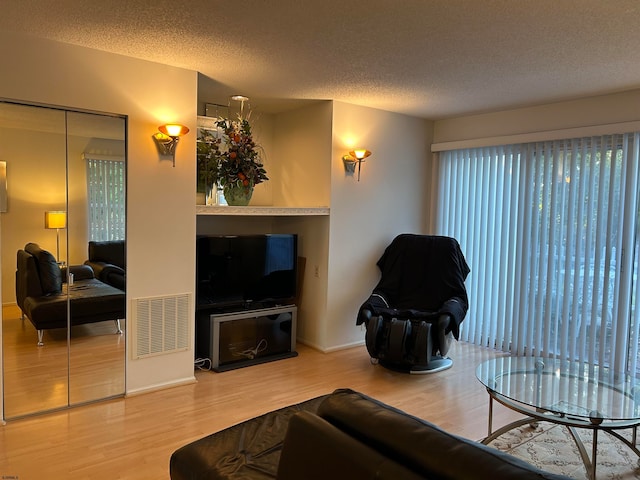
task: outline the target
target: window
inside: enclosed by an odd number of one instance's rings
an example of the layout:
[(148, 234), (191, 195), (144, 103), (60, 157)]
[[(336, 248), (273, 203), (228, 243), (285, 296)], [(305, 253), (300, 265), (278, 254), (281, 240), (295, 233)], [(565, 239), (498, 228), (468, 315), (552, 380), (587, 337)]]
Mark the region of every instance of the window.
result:
[(121, 160), (102, 159), (91, 156), (85, 156), (87, 164), (87, 181), (89, 221), (89, 240), (94, 241), (123, 240), (125, 236), (125, 166), (125, 162)]
[(637, 275), (640, 246), (638, 239), (638, 151), (640, 138), (638, 133), (441, 152), (438, 161), (438, 190), (437, 233), (457, 237), (472, 269), (467, 282), (471, 307), (460, 334), (463, 340), (520, 355), (556, 356), (610, 366), (617, 370), (637, 372), (640, 310), (636, 301), (640, 292)]

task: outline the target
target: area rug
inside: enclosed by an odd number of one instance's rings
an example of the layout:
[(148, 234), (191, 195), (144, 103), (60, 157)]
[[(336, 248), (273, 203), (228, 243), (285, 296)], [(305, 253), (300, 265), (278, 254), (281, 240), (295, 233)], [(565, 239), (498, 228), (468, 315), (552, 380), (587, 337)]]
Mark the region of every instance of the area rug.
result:
[[(586, 480), (588, 476), (578, 450), (568, 430), (564, 427), (544, 422), (540, 422), (534, 425), (526, 425), (506, 433), (492, 442), (491, 446), (515, 456), (546, 471), (561, 474), (575, 479)], [(599, 432), (596, 474), (596, 479), (640, 479), (640, 472), (637, 455), (624, 444), (617, 439), (603, 432)], [(578, 430), (587, 451), (591, 457), (592, 445), (592, 431), (585, 429)], [(630, 439), (631, 430), (619, 431), (626, 438)]]

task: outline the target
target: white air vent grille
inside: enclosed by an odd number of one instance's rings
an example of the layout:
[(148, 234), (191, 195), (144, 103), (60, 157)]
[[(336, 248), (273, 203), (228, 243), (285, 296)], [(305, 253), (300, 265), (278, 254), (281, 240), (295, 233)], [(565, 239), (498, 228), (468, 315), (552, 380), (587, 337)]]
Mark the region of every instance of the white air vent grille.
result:
[(190, 336), (190, 294), (181, 294), (179, 295), (134, 299), (133, 312), (135, 319), (135, 326), (134, 331), (136, 335), (134, 342), (135, 347), (134, 358), (140, 358), (188, 349)]

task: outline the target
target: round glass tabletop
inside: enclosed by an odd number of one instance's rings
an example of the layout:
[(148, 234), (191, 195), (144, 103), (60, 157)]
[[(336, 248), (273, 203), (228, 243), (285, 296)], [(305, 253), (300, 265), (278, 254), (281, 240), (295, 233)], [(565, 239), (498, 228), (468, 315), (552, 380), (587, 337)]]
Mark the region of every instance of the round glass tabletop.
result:
[(531, 357), (501, 357), (484, 362), (477, 367), (476, 374), (479, 381), (489, 390), (520, 404), (529, 407), (537, 413), (545, 412), (598, 424), (604, 421), (640, 421), (640, 379), (624, 374), (614, 372), (607, 368), (583, 363), (549, 358)]

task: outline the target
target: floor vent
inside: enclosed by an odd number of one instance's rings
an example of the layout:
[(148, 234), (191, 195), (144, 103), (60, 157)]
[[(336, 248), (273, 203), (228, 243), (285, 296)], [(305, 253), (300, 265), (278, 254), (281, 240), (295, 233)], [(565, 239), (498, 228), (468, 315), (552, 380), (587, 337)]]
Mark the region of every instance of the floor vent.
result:
[(135, 347), (134, 358), (141, 358), (189, 349), (190, 329), (190, 294), (182, 294), (169, 296), (134, 299), (133, 312), (135, 324), (133, 331), (137, 335), (133, 342)]

